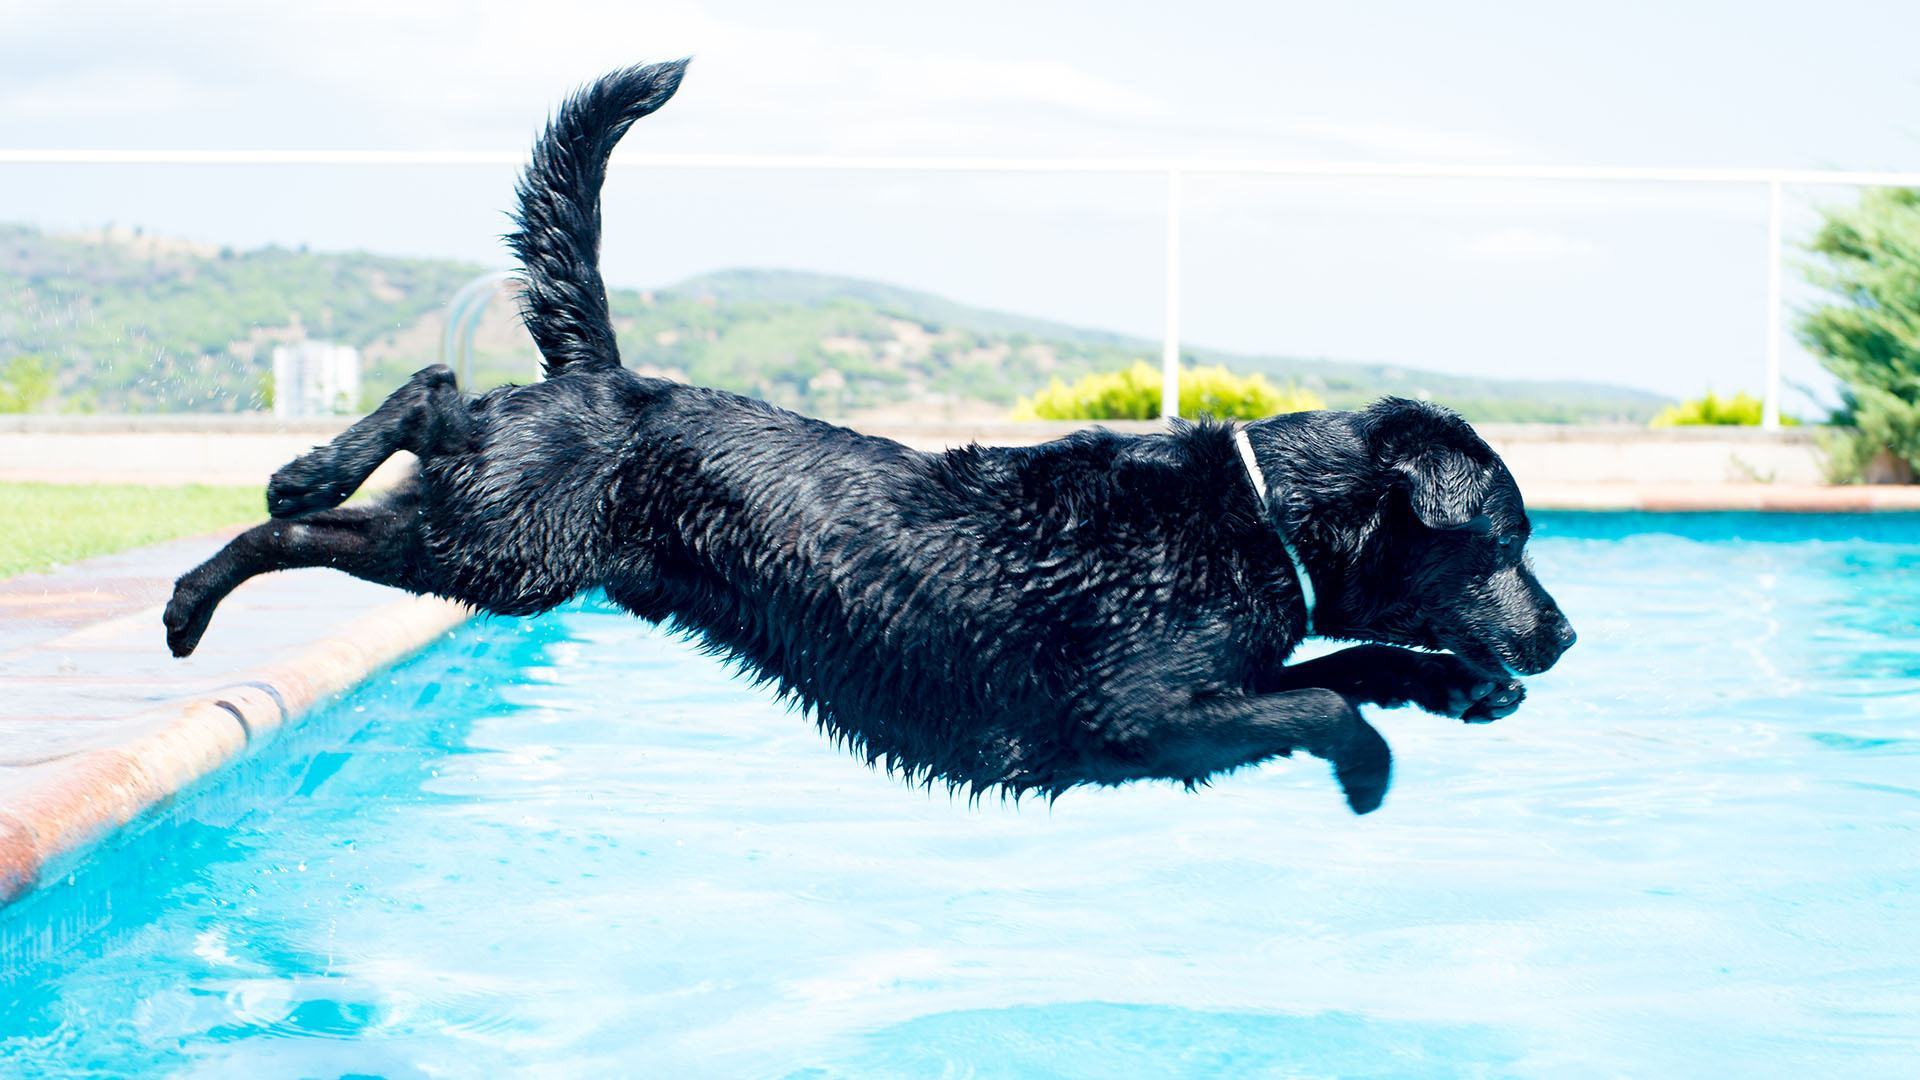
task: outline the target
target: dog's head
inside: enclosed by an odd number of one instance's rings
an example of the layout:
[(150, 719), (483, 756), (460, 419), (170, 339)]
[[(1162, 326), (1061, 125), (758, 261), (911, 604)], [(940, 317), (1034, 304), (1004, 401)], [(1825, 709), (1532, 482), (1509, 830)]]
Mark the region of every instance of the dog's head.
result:
[[(1336, 635), (1447, 650), (1490, 673), (1529, 675), (1548, 670), (1576, 639), (1571, 625), (1533, 573), (1524, 553), (1531, 528), (1518, 487), (1499, 456), (1456, 413), (1422, 402), (1387, 398), (1354, 417), (1349, 474), (1336, 501), (1316, 514), (1315, 531), (1331, 541), (1318, 547), (1338, 564), (1323, 626)], [(1349, 521), (1327, 522), (1328, 517), (1349, 516)]]

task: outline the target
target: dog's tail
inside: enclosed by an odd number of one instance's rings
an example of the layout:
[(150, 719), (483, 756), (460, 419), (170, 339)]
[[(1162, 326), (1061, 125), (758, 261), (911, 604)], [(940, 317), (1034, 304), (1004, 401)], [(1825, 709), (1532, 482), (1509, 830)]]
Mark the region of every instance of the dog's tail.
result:
[(551, 377), (570, 369), (590, 370), (617, 367), (620, 361), (599, 265), (601, 226), (600, 195), (611, 150), (633, 122), (659, 109), (678, 89), (687, 59), (618, 70), (573, 93), (549, 122), (518, 185), (517, 229), (505, 238), (525, 268), (521, 316), (542, 355), (545, 372)]

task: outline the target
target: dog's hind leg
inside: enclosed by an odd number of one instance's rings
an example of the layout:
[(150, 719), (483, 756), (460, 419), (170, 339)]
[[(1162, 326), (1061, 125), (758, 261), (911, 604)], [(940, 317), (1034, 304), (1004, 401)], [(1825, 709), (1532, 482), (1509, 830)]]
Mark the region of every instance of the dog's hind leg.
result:
[(453, 371), (443, 365), (433, 365), (416, 373), (377, 408), (324, 446), (317, 447), (275, 472), (267, 487), (268, 512), (275, 518), (287, 518), (335, 507), (345, 500), (391, 455), (404, 449), (422, 457), (463, 449), (470, 443), (474, 424), (472, 413), (457, 388)]
[(240, 534), (215, 555), (180, 578), (163, 616), (170, 652), (181, 657), (191, 654), (206, 630), (216, 606), (243, 581), (263, 573), (302, 567), (331, 567), (370, 581), (420, 592), (428, 591), (426, 554), (412, 493), (403, 491), (383, 503), (322, 511), (298, 521), (270, 521)]
[(1300, 749), (1330, 762), (1354, 813), (1365, 814), (1379, 807), (1391, 780), (1391, 752), (1386, 742), (1345, 697), (1330, 690), (1311, 688), (1271, 694), (1218, 694), (1192, 699), (1187, 705), (1167, 707), (1152, 723), (1124, 726), (1125, 736), (1108, 739), (1108, 756), (1130, 774), (1122, 778), (1164, 778), (1194, 783), (1221, 772), (1256, 763)]

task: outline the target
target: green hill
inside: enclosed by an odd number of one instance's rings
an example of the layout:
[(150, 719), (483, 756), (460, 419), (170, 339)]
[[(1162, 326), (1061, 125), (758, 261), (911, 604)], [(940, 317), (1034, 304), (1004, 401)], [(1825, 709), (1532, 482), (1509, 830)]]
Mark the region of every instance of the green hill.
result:
[(667, 290), (668, 295), (727, 303), (811, 306), (847, 300), (930, 326), (965, 328), (976, 333), (1073, 342), (1088, 345), (1116, 345), (1138, 348), (1153, 344), (1108, 331), (1092, 330), (1052, 321), (968, 306), (929, 293), (867, 280), (803, 271), (768, 269), (738, 269), (698, 275)]
[[(46, 407), (76, 411), (247, 411), (265, 407), (272, 344), (309, 336), (357, 346), (365, 356), (369, 405), (416, 368), (438, 359), (443, 304), (484, 267), (454, 261), (268, 248), (249, 251), (207, 248), (121, 229), (59, 236), (20, 226), (0, 226), (0, 372), (17, 355), (44, 357), (55, 374), (55, 395)], [(700, 276), (658, 291), (615, 290), (609, 295), (626, 363), (637, 369), (759, 396), (818, 415), (847, 415), (904, 404), (985, 414), (1048, 382), (1159, 355), (1154, 342), (966, 305), (887, 284), (798, 271), (735, 270)], [(1666, 402), (1658, 394), (1599, 384), (1481, 379), (1326, 360), (1236, 355), (1196, 348), (1189, 357), (1312, 387), (1339, 408), (1387, 393), (1433, 397), (1482, 420), (1644, 421)], [(534, 368), (534, 350), (507, 303), (496, 302), (481, 325), (476, 350), (479, 382), (524, 381)]]
[(0, 225), (0, 358), (34, 353), (49, 359), (56, 370), (58, 403), (68, 409), (118, 411), (238, 411), (260, 407), (273, 343), (309, 335), (365, 347), (398, 329), (433, 317), (448, 295), (478, 269), (446, 261), (385, 258), (360, 254), (318, 254), (275, 248), (244, 252), (207, 248), (119, 231), (70, 236), (47, 235), (25, 227)]
[[(1617, 385), (1575, 380), (1518, 380), (1449, 375), (1392, 365), (1243, 354), (1190, 346), (1182, 351), (1193, 363), (1222, 364), (1240, 372), (1262, 372), (1283, 383), (1297, 383), (1315, 390), (1335, 408), (1354, 408), (1387, 394), (1442, 400), (1477, 420), (1564, 422), (1628, 421), (1641, 424), (1671, 400), (1651, 392)], [(787, 270), (731, 270), (694, 277), (662, 293), (661, 297), (700, 299), (720, 305), (755, 305), (768, 314), (784, 307), (813, 307), (846, 301), (929, 327), (974, 334), (983, 338), (1067, 346), (1069, 356), (1094, 358), (1100, 370), (1116, 368), (1143, 356), (1157, 362), (1161, 346), (1155, 341), (964, 305), (932, 294), (854, 278)], [(1014, 396), (1030, 392), (1031, 386), (1022, 384)]]

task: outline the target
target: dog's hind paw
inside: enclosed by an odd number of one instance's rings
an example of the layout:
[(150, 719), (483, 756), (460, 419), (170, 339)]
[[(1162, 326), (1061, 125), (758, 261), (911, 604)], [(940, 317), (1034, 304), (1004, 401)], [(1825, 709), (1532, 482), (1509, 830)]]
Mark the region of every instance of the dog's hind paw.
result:
[(334, 482), (331, 465), (322, 460), (324, 450), (316, 450), (298, 458), (276, 471), (267, 484), (267, 509), (273, 518), (287, 518), (336, 507), (351, 494), (351, 490)]
[(1390, 748), (1382, 736), (1369, 725), (1361, 723), (1359, 735), (1351, 747), (1334, 762), (1334, 771), (1352, 811), (1359, 816), (1370, 813), (1381, 805), (1390, 786), (1392, 768)]
[(176, 583), (175, 590), (163, 614), (163, 619), (169, 651), (175, 658), (184, 658), (193, 652), (210, 622), (213, 606), (202, 602), (203, 592), (182, 580)]

